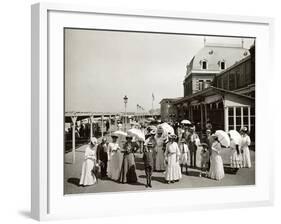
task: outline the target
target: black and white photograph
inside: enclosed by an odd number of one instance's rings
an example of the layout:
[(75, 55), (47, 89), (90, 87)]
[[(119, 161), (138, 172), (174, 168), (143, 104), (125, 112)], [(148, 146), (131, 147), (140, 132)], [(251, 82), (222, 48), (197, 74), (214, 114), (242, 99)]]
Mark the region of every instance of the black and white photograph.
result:
[(75, 194), (183, 189), (255, 185), (255, 50), (256, 38), (248, 36), (212, 36), (189, 33), (165, 33), (123, 30), (84, 29), (64, 27), (64, 109), (64, 149), (60, 149), (64, 155), (64, 195)]

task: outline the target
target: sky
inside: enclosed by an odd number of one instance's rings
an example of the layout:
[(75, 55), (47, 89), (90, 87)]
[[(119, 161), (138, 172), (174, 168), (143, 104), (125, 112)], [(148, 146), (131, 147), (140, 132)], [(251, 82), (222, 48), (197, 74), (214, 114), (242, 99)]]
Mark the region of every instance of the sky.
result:
[[(204, 45), (204, 36), (146, 33), (92, 30), (74, 29), (65, 29), (65, 111), (88, 112), (124, 112), (124, 103), (123, 99), (126, 94), (128, 98), (127, 111), (133, 112), (137, 112), (137, 103), (147, 111), (152, 108), (152, 94), (154, 95), (153, 108), (160, 108), (159, 102), (164, 98), (183, 97), (183, 81), (186, 70), (186, 66), (192, 58)], [(219, 37), (213, 37), (205, 36), (207, 43), (218, 43), (241, 44), (241, 38)], [(253, 43), (255, 39), (244, 38), (244, 48), (249, 48)]]

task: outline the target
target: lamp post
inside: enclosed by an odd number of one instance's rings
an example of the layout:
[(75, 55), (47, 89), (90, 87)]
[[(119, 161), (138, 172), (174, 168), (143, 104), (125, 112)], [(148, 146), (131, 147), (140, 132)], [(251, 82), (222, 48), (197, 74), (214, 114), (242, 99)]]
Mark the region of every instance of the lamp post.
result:
[(124, 131), (126, 131), (127, 120), (126, 115), (126, 110), (128, 99), (129, 98), (125, 95), (123, 99), (124, 100), (125, 110), (124, 126)]

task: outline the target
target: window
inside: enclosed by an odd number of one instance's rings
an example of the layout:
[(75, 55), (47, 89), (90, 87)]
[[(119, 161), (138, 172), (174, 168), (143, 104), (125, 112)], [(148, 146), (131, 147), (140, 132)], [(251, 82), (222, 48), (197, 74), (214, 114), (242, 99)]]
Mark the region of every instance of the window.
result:
[(220, 65), (221, 70), (224, 70), (225, 68), (225, 63), (226, 62), (222, 61), (221, 60)]
[(200, 91), (204, 89), (204, 80), (199, 80), (198, 83), (198, 90)]
[(202, 69), (206, 70), (207, 68), (207, 61), (204, 60), (202, 63)]

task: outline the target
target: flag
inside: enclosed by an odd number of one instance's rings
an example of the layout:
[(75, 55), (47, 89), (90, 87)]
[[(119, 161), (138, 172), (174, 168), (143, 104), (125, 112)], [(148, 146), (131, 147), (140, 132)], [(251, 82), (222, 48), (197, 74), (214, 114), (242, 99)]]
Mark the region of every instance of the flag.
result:
[(155, 98), (155, 97), (153, 93), (152, 94), (152, 99), (154, 102)]

